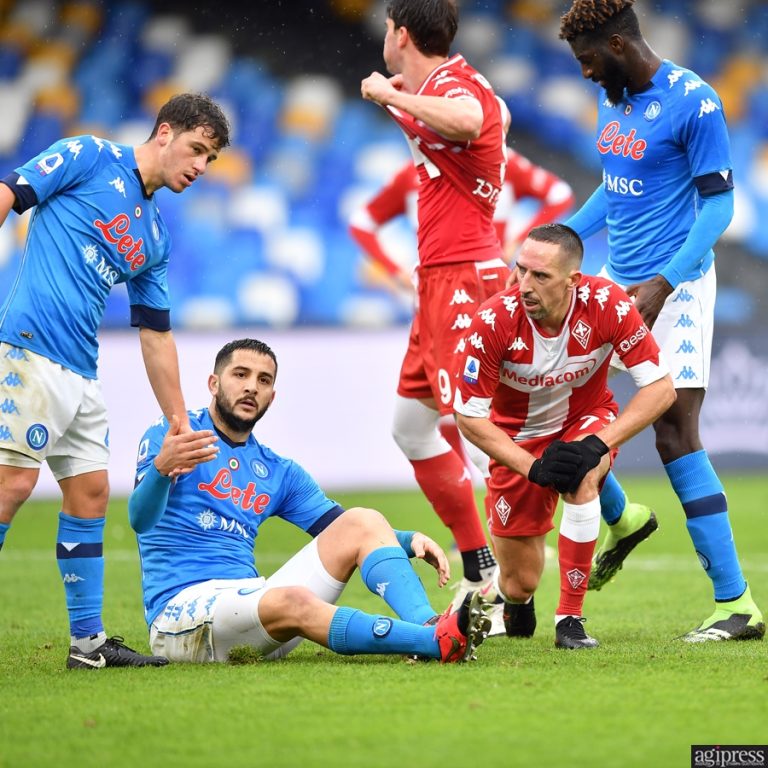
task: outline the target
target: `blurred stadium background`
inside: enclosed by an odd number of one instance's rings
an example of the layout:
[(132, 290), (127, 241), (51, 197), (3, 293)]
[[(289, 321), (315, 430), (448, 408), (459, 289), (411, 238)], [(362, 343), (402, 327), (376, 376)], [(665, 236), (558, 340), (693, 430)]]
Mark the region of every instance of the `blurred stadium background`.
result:
[[(228, 339), (236, 326), (268, 339), (307, 336), (319, 347), (340, 348), (346, 332), (382, 334), (405, 345), (410, 298), (393, 294), (346, 234), (350, 210), (378, 189), (407, 156), (406, 145), (394, 123), (359, 97), (359, 81), (381, 64), (386, 3), (375, 0), (263, 0), (242, 11), (226, 3), (0, 0), (0, 173), (6, 173), (62, 136), (91, 133), (134, 145), (148, 137), (157, 109), (171, 94), (184, 90), (207, 92), (222, 103), (234, 124), (234, 143), (209, 170), (206, 180), (179, 196), (162, 190), (157, 199), (175, 242), (170, 268), (174, 326), (183, 341), (219, 333)], [(716, 353), (703, 427), (711, 450), (732, 466), (765, 466), (768, 449), (768, 344), (763, 333), (768, 315), (768, 12), (759, 0), (638, 0), (636, 7), (647, 39), (659, 53), (692, 68), (716, 87), (722, 97), (731, 129), (737, 194), (735, 219), (719, 245)], [(513, 113), (509, 144), (570, 182), (581, 204), (599, 182), (599, 162), (594, 148), (595, 86), (583, 80), (567, 46), (557, 38), (559, 16), (569, 4), (564, 0), (463, 0), (459, 35), (454, 47), (487, 76)], [(19, 262), (28, 216), (12, 217), (0, 231), (0, 286), (7, 291)], [(385, 227), (384, 242), (405, 264), (414, 261), (415, 241), (409, 223), (401, 220)], [(129, 325), (125, 287), (115, 287), (104, 322), (105, 335)], [(629, 468), (657, 467), (653, 449), (640, 439), (630, 452)], [(600, 234), (589, 242), (589, 272), (603, 262), (606, 242)], [(399, 347), (393, 361), (385, 392), (392, 392), (399, 362)], [(341, 377), (315, 370), (310, 381)]]

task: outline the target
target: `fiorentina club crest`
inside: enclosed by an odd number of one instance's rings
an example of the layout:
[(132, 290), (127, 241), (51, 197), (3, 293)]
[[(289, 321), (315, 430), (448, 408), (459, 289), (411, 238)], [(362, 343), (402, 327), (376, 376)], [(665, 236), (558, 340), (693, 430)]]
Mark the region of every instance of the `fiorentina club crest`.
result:
[(567, 572), (566, 575), (570, 584), (572, 588), (576, 589), (586, 580), (587, 576), (578, 569), (574, 568)]
[(573, 328), (571, 332), (573, 336), (585, 350), (587, 350), (592, 329), (584, 321), (580, 319)]
[(502, 524), (502, 525), (506, 525), (511, 511), (511, 507), (508, 503), (503, 496), (500, 497), (495, 506), (495, 509)]

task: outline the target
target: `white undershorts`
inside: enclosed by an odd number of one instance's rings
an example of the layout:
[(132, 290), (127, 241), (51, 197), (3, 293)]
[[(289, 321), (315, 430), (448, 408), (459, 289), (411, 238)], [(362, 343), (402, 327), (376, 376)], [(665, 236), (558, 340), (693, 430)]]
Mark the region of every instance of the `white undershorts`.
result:
[[(700, 279), (680, 283), (667, 298), (652, 329), (652, 334), (659, 346), (669, 366), (675, 389), (692, 388), (707, 388), (709, 379), (716, 293), (716, 274), (714, 263)], [(626, 370), (615, 353), (610, 365), (621, 370)], [(599, 275), (611, 279), (604, 267)]]
[(235, 646), (249, 645), (268, 659), (282, 658), (297, 646), (302, 638), (296, 637), (287, 642), (276, 641), (264, 629), (259, 618), (258, 605), (264, 594), (274, 587), (299, 586), (305, 587), (327, 603), (335, 604), (346, 584), (335, 579), (326, 571), (320, 559), (316, 539), (313, 539), (268, 579), (262, 577), (236, 580), (209, 580), (186, 588), (169, 601), (150, 627), (150, 644), (153, 654), (164, 656), (172, 662), (198, 662), (226, 661), (230, 650)]
[(34, 352), (0, 341), (0, 464), (17, 467), (38, 469), (46, 460), (56, 480), (107, 468), (109, 458), (107, 413), (99, 382), (82, 376)]

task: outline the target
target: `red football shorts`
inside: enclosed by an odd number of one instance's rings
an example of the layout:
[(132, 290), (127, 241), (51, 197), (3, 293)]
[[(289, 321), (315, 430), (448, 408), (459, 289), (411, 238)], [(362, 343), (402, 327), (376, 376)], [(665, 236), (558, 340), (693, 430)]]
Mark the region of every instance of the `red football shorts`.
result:
[(496, 293), (504, 290), (510, 270), (499, 257), (485, 262), (467, 262), (418, 268), (417, 308), (411, 327), (407, 352), (402, 364), (397, 392), (403, 397), (418, 399), (434, 398), (441, 415), (452, 414), (459, 346), (479, 305)]
[[(492, 535), (503, 537), (530, 537), (544, 535), (553, 529), (553, 519), (559, 498), (558, 492), (553, 488), (539, 486), (526, 478), (491, 459), (486, 506), (489, 516), (489, 529)], [(557, 439), (568, 441), (598, 432), (615, 418), (615, 413), (608, 407), (595, 409), (562, 432), (518, 442), (518, 445), (539, 458), (550, 443)], [(609, 453), (612, 464), (618, 452), (617, 448)]]

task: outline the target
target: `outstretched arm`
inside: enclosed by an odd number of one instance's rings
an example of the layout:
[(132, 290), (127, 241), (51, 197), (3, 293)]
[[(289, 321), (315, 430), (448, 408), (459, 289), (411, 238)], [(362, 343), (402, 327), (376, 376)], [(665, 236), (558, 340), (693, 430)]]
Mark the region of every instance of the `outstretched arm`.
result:
[(143, 533), (154, 527), (162, 517), (165, 511), (174, 478), (179, 475), (189, 473), (200, 463), (212, 459), (218, 451), (215, 444), (218, 439), (210, 429), (193, 432), (188, 429), (182, 433), (178, 417), (173, 416), (157, 455), (145, 457), (146, 471), (141, 475), (129, 499), (128, 505), (130, 525), (138, 533)]
[(189, 429), (189, 421), (181, 389), (177, 351), (174, 337), (170, 331), (157, 331), (141, 326), (139, 336), (144, 364), (150, 384), (162, 411), (169, 423), (174, 415), (178, 417), (182, 429)]

